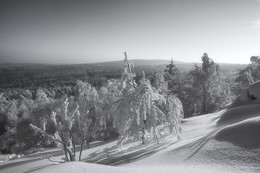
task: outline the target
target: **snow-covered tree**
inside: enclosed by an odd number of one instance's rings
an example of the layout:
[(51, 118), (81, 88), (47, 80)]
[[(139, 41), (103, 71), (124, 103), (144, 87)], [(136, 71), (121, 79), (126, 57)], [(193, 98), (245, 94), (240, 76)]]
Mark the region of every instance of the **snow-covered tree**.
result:
[(178, 95), (179, 99), (181, 97), (183, 88), (183, 78), (181, 78), (181, 74), (182, 75), (180, 71), (176, 66), (174, 63), (173, 59), (171, 59), (170, 64), (167, 65), (165, 70), (164, 71), (163, 76), (164, 74), (165, 81), (167, 81), (168, 90), (167, 92), (169, 93)]
[(65, 156), (67, 161), (75, 161), (75, 145), (73, 145), (74, 139), (74, 137), (71, 130), (72, 130), (72, 126), (75, 120), (75, 115), (78, 109), (78, 107), (77, 106), (71, 115), (70, 116), (68, 110), (68, 106), (69, 104), (67, 99), (66, 99), (62, 106), (63, 108), (62, 110), (58, 109), (59, 111), (58, 113), (53, 111), (50, 117), (54, 124), (56, 128), (56, 130), (54, 134), (49, 134), (44, 130), (32, 124), (30, 126), (35, 130), (45, 135), (54, 141), (59, 148), (63, 149)]
[(79, 88), (81, 92), (78, 92), (82, 94), (80, 94), (75, 102), (79, 107), (76, 118), (73, 128), (73, 132), (76, 134), (79, 144), (80, 142), (81, 147), (79, 156), (79, 160), (81, 160), (81, 155), (84, 143), (89, 143), (91, 138), (101, 129), (106, 127), (105, 115), (104, 110), (104, 103), (105, 101), (102, 96), (106, 93), (105, 89), (103, 87), (102, 91), (97, 91), (96, 89), (86, 82), (83, 82), (81, 86), (86, 86), (82, 88)]
[(36, 101), (39, 106), (40, 106), (50, 103), (50, 101), (45, 92), (41, 89), (37, 89), (36, 94)]
[(113, 106), (115, 111), (114, 118), (114, 125), (117, 129), (120, 135), (118, 142), (118, 145), (120, 145), (128, 138), (141, 139), (144, 144), (146, 133), (153, 133), (155, 139), (158, 141), (156, 133), (156, 128), (158, 124), (162, 124), (168, 127), (172, 134), (175, 128), (179, 140), (179, 137), (181, 118), (183, 118), (183, 112), (181, 102), (173, 96), (166, 97), (158, 92), (155, 88), (153, 88), (148, 80), (146, 80), (144, 72), (143, 73), (143, 77), (140, 84), (138, 86), (134, 79), (135, 74), (133, 72), (133, 65), (129, 60), (128, 62), (127, 55), (125, 59), (124, 71), (121, 80), (121, 84), (122, 98), (117, 101)]
[(54, 105), (51, 112), (48, 111), (46, 112), (52, 115), (48, 115), (52, 121), (55, 127), (55, 131), (51, 134), (47, 132), (44, 128), (40, 128), (32, 124), (31, 123), (31, 127), (37, 131), (48, 137), (55, 142), (57, 146), (63, 150), (65, 155), (66, 161), (76, 161), (76, 144), (80, 144), (80, 151), (79, 155), (78, 160), (81, 160), (81, 155), (84, 144), (89, 142), (93, 135), (104, 126), (102, 104), (102, 99), (99, 99), (98, 92), (94, 87), (85, 82), (77, 81), (79, 94), (77, 98), (67, 98), (64, 103)]
[(192, 79), (192, 93), (193, 93), (192, 97), (197, 99), (196, 100), (196, 104), (200, 107), (198, 107), (200, 114), (210, 113), (211, 112), (217, 109), (221, 102), (222, 102), (223, 94), (221, 95), (222, 86), (220, 85), (223, 81), (221, 79), (219, 65), (214, 62), (213, 60), (208, 57), (207, 53), (204, 53), (201, 59), (202, 60), (202, 64), (203, 65), (199, 66), (195, 64), (194, 69), (192, 69), (189, 73)]

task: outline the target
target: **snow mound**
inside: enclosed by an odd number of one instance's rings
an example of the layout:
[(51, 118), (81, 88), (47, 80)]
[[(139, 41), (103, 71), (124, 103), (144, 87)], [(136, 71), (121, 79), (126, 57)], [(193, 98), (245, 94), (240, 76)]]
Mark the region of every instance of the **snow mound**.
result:
[(260, 104), (260, 81), (256, 82), (248, 87), (247, 89), (243, 91), (239, 97), (228, 107), (231, 108), (232, 108), (245, 105)]
[(247, 148), (260, 148), (260, 117), (257, 117), (249, 119), (230, 125), (229, 125), (225, 127), (218, 131), (215, 137), (218, 141), (224, 141), (229, 142), (235, 145)]
[(229, 124), (237, 123), (244, 120), (255, 117), (260, 116), (260, 104), (254, 104), (252, 105), (247, 105), (231, 108), (229, 108), (223, 111), (222, 114), (219, 119), (217, 123), (218, 125)]
[[(260, 148), (260, 137), (259, 139), (260, 133), (260, 81), (259, 81), (249, 86), (246, 90), (244, 90), (241, 94), (227, 109), (223, 110), (217, 124), (222, 128), (216, 133), (215, 138), (219, 141), (224, 141), (229, 142), (237, 146), (248, 148)], [(221, 125), (226, 125), (224, 127)]]
[(257, 82), (251, 85), (245, 90), (244, 90), (238, 98), (224, 111), (219, 120), (217, 123), (219, 125), (236, 123), (245, 120), (249, 118), (255, 117), (260, 115), (260, 81)]

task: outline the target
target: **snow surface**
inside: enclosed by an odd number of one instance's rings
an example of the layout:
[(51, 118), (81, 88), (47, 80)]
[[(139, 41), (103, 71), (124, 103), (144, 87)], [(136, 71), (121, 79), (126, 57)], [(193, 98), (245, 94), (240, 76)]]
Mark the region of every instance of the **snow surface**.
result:
[[(158, 172), (185, 172), (189, 173), (194, 172), (223, 172), (260, 172), (260, 106), (259, 102), (260, 94), (260, 83), (256, 83), (250, 87), (227, 108), (216, 113), (195, 117), (183, 120), (183, 127), (182, 140), (177, 142), (175, 138), (171, 138), (167, 137), (160, 140), (160, 144), (150, 143), (144, 146), (135, 143), (134, 146), (129, 145), (125, 148), (121, 150), (116, 149), (115, 142), (94, 148), (83, 154), (84, 162), (75, 162), (65, 163), (40, 169), (36, 171), (40, 173), (47, 172), (63, 173), (72, 172), (89, 172), (93, 173), (102, 172), (143, 173), (147, 172), (151, 173)], [(106, 165), (94, 164), (93, 163), (107, 164)], [(107, 165), (117, 165), (115, 166), (105, 166)]]
[[(166, 139), (170, 142), (165, 149), (156, 152), (148, 157), (142, 158), (132, 161), (126, 157), (121, 160), (119, 166), (109, 166), (87, 163), (81, 163), (77, 162), (61, 164), (56, 166), (48, 167), (37, 172), (60, 172), (64, 173), (69, 172), (108, 172), (106, 173), (115, 172), (141, 172), (147, 172), (151, 173), (156, 172), (222, 172), (260, 172), (260, 145), (254, 139), (259, 138), (259, 132), (255, 132), (249, 127), (256, 128), (260, 121), (259, 117), (240, 122), (236, 124), (224, 126), (220, 126), (216, 123), (222, 115), (227, 111), (223, 110), (217, 113), (205, 115), (184, 120), (183, 125), (183, 129), (182, 140), (178, 142), (172, 139)], [(243, 141), (245, 136), (241, 131), (250, 133), (249, 140), (246, 138), (255, 147), (244, 147), (236, 143), (236, 141)], [(126, 156), (131, 156), (131, 151), (128, 147), (123, 150)], [(236, 134), (242, 134), (235, 137), (235, 140), (228, 137)], [(244, 126), (248, 128), (242, 129), (241, 126)], [(111, 156), (117, 157), (116, 154)]]

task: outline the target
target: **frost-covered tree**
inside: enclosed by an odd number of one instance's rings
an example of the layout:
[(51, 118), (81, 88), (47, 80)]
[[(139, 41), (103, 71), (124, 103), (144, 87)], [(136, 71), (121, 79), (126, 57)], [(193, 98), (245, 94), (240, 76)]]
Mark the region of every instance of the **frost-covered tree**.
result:
[(178, 96), (180, 98), (182, 94), (183, 84), (183, 79), (181, 79), (181, 74), (180, 70), (176, 66), (174, 63), (173, 59), (171, 59), (170, 64), (167, 65), (165, 70), (164, 71), (163, 76), (164, 74), (165, 81), (167, 81), (168, 87), (168, 93), (174, 94)]
[[(180, 129), (179, 127), (181, 122), (180, 120), (183, 116), (182, 105), (176, 105), (175, 100), (171, 97), (166, 97), (162, 95), (154, 88), (153, 88), (148, 80), (146, 80), (144, 72), (140, 85), (137, 85), (134, 79), (135, 74), (133, 72), (133, 64), (129, 61), (125, 55), (125, 60), (124, 71), (120, 83), (122, 93), (122, 97), (113, 104), (113, 107), (115, 111), (114, 116), (114, 125), (117, 129), (120, 135), (118, 141), (118, 145), (120, 145), (128, 138), (141, 139), (144, 144), (146, 133), (153, 133), (155, 139), (158, 141), (157, 135), (156, 128), (158, 124), (163, 124), (168, 127), (172, 134), (174, 128), (179, 136)], [(178, 108), (181, 111), (177, 111)], [(181, 115), (177, 113), (181, 113)]]
[(203, 114), (212, 112), (216, 110), (221, 106), (223, 106), (223, 104), (227, 104), (226, 102), (228, 98), (227, 97), (228, 92), (230, 91), (228, 87), (222, 77), (220, 73), (220, 69), (219, 65), (215, 63), (212, 59), (211, 60), (205, 52), (201, 59), (202, 60), (202, 64), (203, 65), (199, 66), (195, 64), (194, 68), (189, 72), (190, 75), (192, 80), (191, 87), (192, 85), (191, 93), (190, 93), (193, 99), (194, 97), (194, 102), (198, 107), (199, 114)]
[(8, 106), (9, 106), (9, 102), (4, 95), (4, 93), (0, 93), (0, 112), (5, 112)]
[(83, 147), (85, 143), (89, 143), (91, 138), (100, 130), (103, 128), (106, 128), (105, 114), (104, 111), (105, 100), (103, 97), (106, 93), (105, 89), (103, 88), (102, 87), (102, 91), (98, 92), (96, 89), (86, 82), (82, 82), (80, 86), (84, 86), (83, 88), (81, 87), (78, 88), (80, 92), (78, 97), (75, 102), (79, 107), (78, 111), (77, 112), (76, 120), (73, 127), (73, 131), (76, 135), (81, 147), (79, 156), (79, 160), (81, 160), (81, 156)]
[[(157, 89), (162, 96), (163, 94), (164, 100), (163, 104), (158, 105), (164, 113), (166, 115), (167, 121), (169, 125), (170, 132), (173, 133), (173, 129), (177, 134), (177, 138), (179, 140), (180, 138), (181, 126), (181, 121), (184, 117), (184, 115), (182, 103), (175, 95), (180, 95), (176, 93), (175, 93), (173, 89), (175, 83), (177, 86), (178, 84), (171, 80), (178, 80), (179, 72), (178, 68), (173, 64), (173, 60), (171, 60), (171, 64), (167, 66), (166, 71), (161, 68), (157, 69), (155, 73), (156, 79), (155, 77), (156, 85)], [(168, 74), (169, 75), (173, 75), (172, 78), (169, 78)], [(177, 75), (177, 79), (176, 77), (175, 75)]]
[(67, 161), (74, 161), (76, 160), (75, 155), (75, 145), (73, 145), (74, 139), (74, 137), (72, 133), (72, 126), (74, 122), (75, 118), (75, 115), (78, 109), (78, 107), (76, 107), (72, 114), (69, 115), (68, 109), (68, 105), (69, 105), (67, 98), (63, 104), (63, 108), (62, 110), (58, 109), (58, 113), (53, 111), (50, 117), (54, 124), (56, 128), (56, 130), (54, 134), (48, 134), (45, 130), (38, 127), (32, 124), (30, 126), (35, 130), (45, 135), (51, 139), (56, 143), (57, 147), (61, 148), (64, 152)]
[(50, 103), (50, 101), (45, 92), (41, 89), (37, 89), (36, 94), (36, 101), (39, 106), (40, 106)]
[(82, 82), (78, 81), (79, 86), (78, 91), (79, 94), (77, 98), (68, 98), (59, 106), (54, 107), (51, 112), (51, 115), (48, 115), (55, 127), (54, 132), (48, 133), (44, 128), (40, 128), (32, 124), (31, 125), (32, 128), (48, 137), (56, 143), (56, 145), (64, 151), (66, 161), (76, 161), (76, 144), (80, 144), (80, 151), (79, 155), (78, 160), (81, 160), (82, 149), (83, 149), (85, 143), (89, 143), (94, 134), (104, 125), (103, 116), (104, 116), (103, 111), (101, 106), (102, 104), (99, 99), (98, 93), (96, 89), (87, 83)]

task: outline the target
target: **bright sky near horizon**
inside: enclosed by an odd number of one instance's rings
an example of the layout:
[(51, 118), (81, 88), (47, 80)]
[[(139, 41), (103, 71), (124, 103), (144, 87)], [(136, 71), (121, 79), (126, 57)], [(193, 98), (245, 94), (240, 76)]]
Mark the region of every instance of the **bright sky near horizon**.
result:
[(167, 59), (173, 58), (174, 60), (188, 62), (200, 62), (202, 54), (206, 52), (215, 62), (234, 63), (248, 63), (251, 56), (260, 56), (260, 0), (138, 0), (87, 0), (83, 1), (55, 0), (46, 0), (42, 1), (38, 0), (31, 1), (27, 0), (20, 1), (6, 0), (0, 0), (0, 63), (81, 63), (120, 60), (124, 58), (123, 52), (126, 51), (131, 59)]

